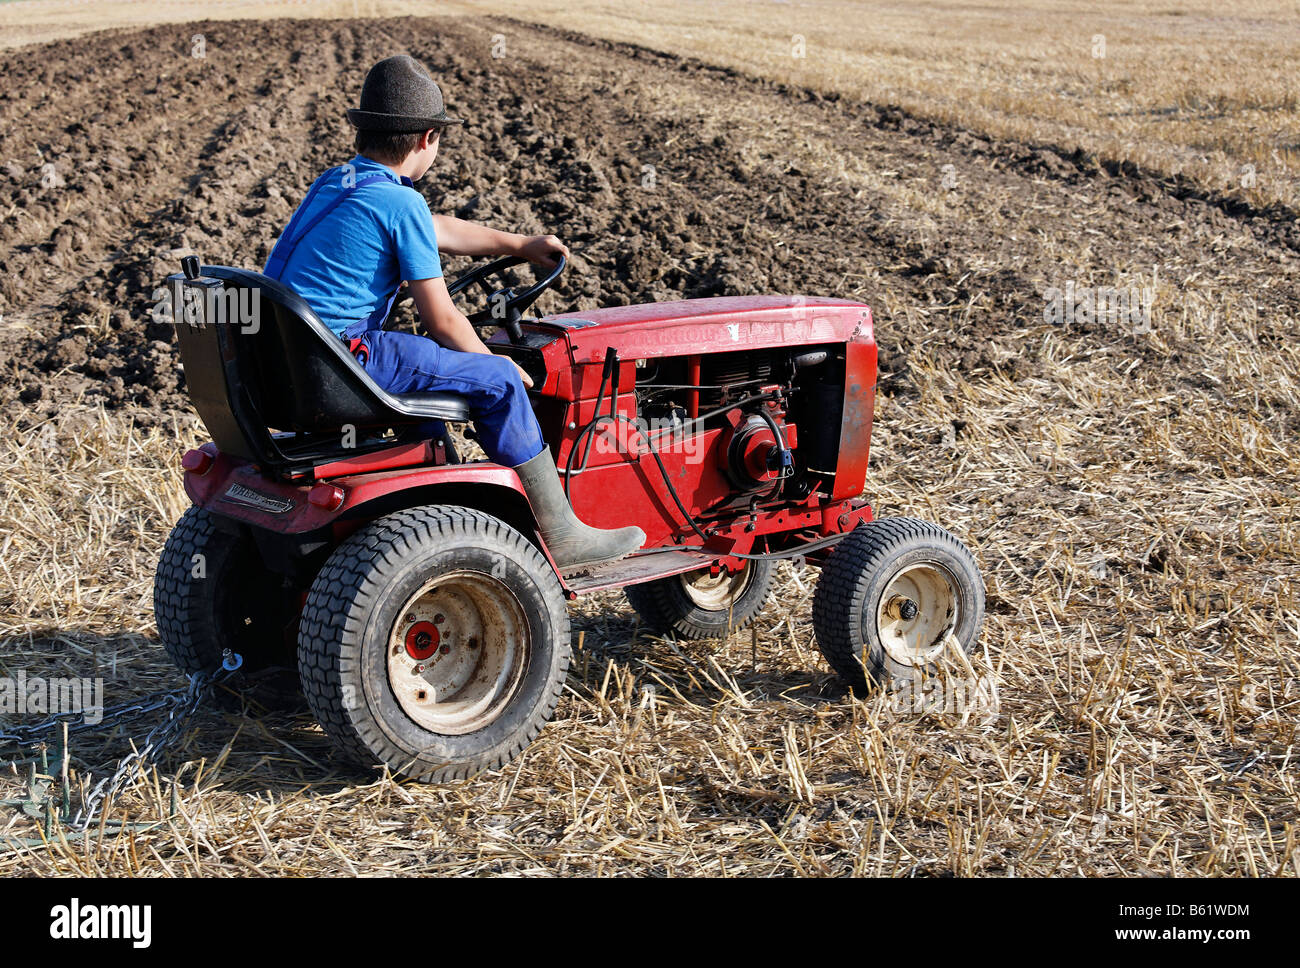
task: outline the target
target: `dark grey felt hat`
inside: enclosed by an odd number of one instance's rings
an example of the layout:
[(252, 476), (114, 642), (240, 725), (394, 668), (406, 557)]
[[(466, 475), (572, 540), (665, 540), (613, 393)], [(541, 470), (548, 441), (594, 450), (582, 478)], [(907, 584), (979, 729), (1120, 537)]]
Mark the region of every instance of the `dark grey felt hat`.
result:
[(346, 114), (353, 126), (359, 129), (394, 133), (423, 131), (436, 127), (464, 123), (464, 119), (448, 117), (440, 88), (421, 64), (409, 55), (398, 55), (378, 62), (368, 72), (363, 86), (359, 109), (349, 109)]

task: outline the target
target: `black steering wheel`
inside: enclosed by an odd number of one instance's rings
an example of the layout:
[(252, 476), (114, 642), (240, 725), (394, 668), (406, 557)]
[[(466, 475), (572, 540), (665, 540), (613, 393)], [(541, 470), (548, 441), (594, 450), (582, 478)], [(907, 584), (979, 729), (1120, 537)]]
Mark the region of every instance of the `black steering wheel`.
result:
[(544, 291), (552, 286), (566, 267), (566, 260), (561, 254), (549, 273), (531, 286), (517, 291), (514, 287), (496, 288), (488, 281), (489, 277), (501, 274), (504, 270), (528, 261), (519, 257), (505, 257), (470, 269), (460, 275), (448, 287), (448, 293), (454, 296), (476, 283), (486, 293), (489, 306), (466, 316), (473, 325), (499, 325), (505, 328), (512, 343), (521, 343), (523, 338), (520, 323), (523, 311), (533, 304)]

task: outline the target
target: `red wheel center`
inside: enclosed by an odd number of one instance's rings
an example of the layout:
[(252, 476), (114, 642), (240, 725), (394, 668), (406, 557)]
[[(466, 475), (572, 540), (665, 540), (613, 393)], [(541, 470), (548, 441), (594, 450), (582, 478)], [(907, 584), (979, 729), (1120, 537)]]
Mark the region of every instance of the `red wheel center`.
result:
[(437, 627), (432, 622), (422, 621), (414, 624), (408, 631), (405, 638), (405, 648), (410, 657), (418, 661), (425, 660), (432, 657), (438, 650), (440, 642), (440, 636)]

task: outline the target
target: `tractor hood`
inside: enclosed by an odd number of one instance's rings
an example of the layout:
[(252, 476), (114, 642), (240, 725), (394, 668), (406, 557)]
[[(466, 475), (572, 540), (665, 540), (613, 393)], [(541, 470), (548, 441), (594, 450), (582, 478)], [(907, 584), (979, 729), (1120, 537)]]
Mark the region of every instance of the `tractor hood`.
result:
[(872, 340), (871, 314), (868, 305), (841, 299), (800, 296), (748, 296), (705, 298), (615, 307), (543, 317), (534, 326), (564, 331), (576, 363), (602, 362), (607, 347), (616, 346), (622, 359), (663, 357), (682, 354), (719, 352), (775, 346), (845, 342), (854, 339)]

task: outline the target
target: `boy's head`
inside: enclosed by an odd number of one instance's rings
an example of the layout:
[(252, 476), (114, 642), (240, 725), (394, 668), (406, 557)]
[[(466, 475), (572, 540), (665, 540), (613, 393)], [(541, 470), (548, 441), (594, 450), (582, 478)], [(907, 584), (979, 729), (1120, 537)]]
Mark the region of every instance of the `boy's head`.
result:
[(357, 129), (356, 148), (359, 153), (392, 166), (411, 162), (411, 167), (419, 170), (417, 177), (424, 174), (436, 156), (441, 127), (465, 122), (447, 115), (440, 89), (420, 63), (405, 54), (379, 61), (368, 73), (363, 86), (359, 109), (348, 109), (348, 119)]

